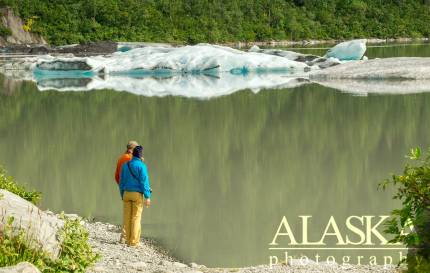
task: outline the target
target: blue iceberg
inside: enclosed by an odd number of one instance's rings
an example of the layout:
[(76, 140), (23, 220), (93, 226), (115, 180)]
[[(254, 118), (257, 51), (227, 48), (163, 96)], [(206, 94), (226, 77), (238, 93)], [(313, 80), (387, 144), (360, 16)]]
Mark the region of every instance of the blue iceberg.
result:
[(355, 60), (359, 60), (363, 57), (366, 50), (366, 44), (367, 40), (365, 39), (361, 39), (357, 40), (353, 40), (345, 42), (340, 43), (328, 50), (325, 56), (327, 58), (336, 58), (342, 61)]

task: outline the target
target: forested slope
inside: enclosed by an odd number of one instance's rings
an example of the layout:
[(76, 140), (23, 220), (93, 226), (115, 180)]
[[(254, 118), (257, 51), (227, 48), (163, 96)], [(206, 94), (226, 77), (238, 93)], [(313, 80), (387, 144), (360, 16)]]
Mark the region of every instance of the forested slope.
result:
[(63, 44), (102, 40), (133, 41), (176, 42), (185, 43), (270, 40), (331, 39), (345, 39), (361, 37), (389, 38), (400, 37), (428, 37), (430, 30), (430, 0), (268, 0), (0, 0), (0, 6), (10, 6), (26, 20), (28, 29), (41, 34), (52, 44)]

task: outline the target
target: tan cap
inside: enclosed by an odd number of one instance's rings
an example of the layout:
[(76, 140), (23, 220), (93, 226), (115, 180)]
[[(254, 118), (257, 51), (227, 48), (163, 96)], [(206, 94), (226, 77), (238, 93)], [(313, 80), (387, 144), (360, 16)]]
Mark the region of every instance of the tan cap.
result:
[(129, 141), (127, 145), (127, 149), (133, 149), (137, 146), (140, 145), (135, 141)]

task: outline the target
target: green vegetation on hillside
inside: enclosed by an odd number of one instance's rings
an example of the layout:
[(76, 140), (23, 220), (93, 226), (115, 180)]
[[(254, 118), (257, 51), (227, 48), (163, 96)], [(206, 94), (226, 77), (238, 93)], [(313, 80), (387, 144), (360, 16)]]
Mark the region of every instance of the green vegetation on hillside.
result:
[(10, 29), (2, 25), (0, 25), (0, 36), (2, 37), (6, 37), (12, 34), (12, 33)]
[(204, 0), (181, 1), (177, 0), (48, 0), (0, 0), (0, 6), (11, 6), (26, 20), (33, 20), (31, 31), (42, 34), (51, 44), (64, 44), (102, 40), (133, 41), (176, 42), (183, 43), (269, 40), (293, 39), (347, 39), (359, 37), (428, 37), (430, 30), (430, 1), (426, 0), (253, 0), (208, 1)]

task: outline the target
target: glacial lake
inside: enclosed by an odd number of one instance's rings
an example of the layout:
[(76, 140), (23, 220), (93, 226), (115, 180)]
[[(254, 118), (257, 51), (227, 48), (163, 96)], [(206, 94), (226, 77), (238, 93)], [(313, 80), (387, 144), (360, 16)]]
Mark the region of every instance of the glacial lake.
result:
[[(283, 260), (284, 250), (269, 249), (282, 217), (286, 217), (298, 241), (302, 240), (302, 223), (299, 216), (309, 216), (308, 233), (310, 242), (319, 240), (331, 216), (336, 220), (343, 238), (349, 233), (354, 241), (358, 240), (344, 225), (349, 216), (374, 216), (374, 225), (381, 215), (386, 215), (401, 204), (391, 199), (392, 193), (377, 190), (378, 183), (401, 170), (406, 161), (404, 156), (413, 146), (430, 147), (430, 93), (357, 96), (315, 84), (308, 84), (289, 89), (262, 90), (257, 93), (245, 90), (211, 99), (195, 99), (175, 96), (149, 97), (111, 90), (76, 92), (39, 91), (34, 82), (16, 82), (0, 77), (0, 163), (20, 182), (43, 193), (42, 207), (58, 212), (63, 211), (117, 224), (122, 222), (122, 203), (113, 177), (116, 161), (129, 138), (142, 142), (153, 190), (152, 207), (143, 211), (143, 236), (153, 238), (173, 255), (186, 262), (194, 262), (216, 267), (234, 267), (269, 263), (269, 256), (275, 255)], [(287, 250), (289, 254), (299, 256), (304, 254), (313, 259), (316, 252), (323, 258), (327, 256), (351, 256), (351, 263), (356, 263), (356, 256), (365, 256), (361, 263), (368, 263), (368, 256), (375, 255), (379, 259), (390, 254), (396, 262), (399, 250), (378, 249), (378, 237), (372, 239), (375, 244), (363, 249)], [(366, 55), (370, 57), (415, 56), (430, 57), (430, 45), (369, 47)], [(336, 236), (327, 236), (327, 247), (338, 248)], [(299, 49), (307, 53), (322, 54), (324, 49)], [(281, 235), (278, 247), (289, 247)]]

